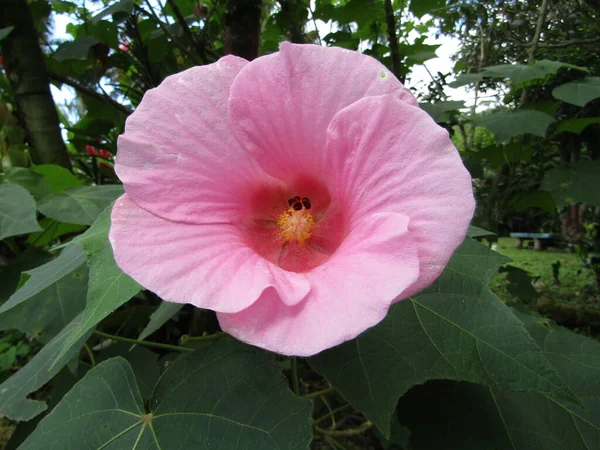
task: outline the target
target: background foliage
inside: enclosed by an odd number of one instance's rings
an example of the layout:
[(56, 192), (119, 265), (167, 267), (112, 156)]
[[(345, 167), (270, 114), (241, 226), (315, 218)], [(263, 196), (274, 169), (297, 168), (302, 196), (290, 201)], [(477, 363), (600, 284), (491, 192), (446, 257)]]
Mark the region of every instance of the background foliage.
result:
[[(113, 0), (93, 1), (1, 0), (0, 5), (0, 371), (0, 447), (29, 449), (100, 448), (129, 449), (263, 448), (400, 449), (600, 449), (600, 304), (600, 55), (598, 51), (600, 4), (595, 0), (542, 1), (448, 0)], [(385, 321), (349, 342), (308, 359), (281, 357), (241, 344), (220, 332), (213, 312), (163, 302), (119, 270), (107, 239), (111, 204), (123, 191), (113, 170), (117, 136), (146, 91), (158, 85), (167, 76), (196, 65), (209, 64), (228, 52), (251, 59), (277, 50), (281, 40), (342, 47), (373, 55), (411, 88), (415, 69), (436, 56), (435, 35), (459, 43), (452, 70), (430, 74), (417, 93), (421, 106), (449, 132), (472, 175), (478, 207), (469, 235), (433, 286), (392, 308)], [(514, 242), (502, 237), (513, 231), (560, 233), (563, 244), (546, 252), (513, 249)], [(70, 92), (67, 102), (56, 109), (48, 85)], [(69, 39), (58, 39), (53, 32), (56, 20), (67, 18)], [(449, 94), (461, 86), (469, 95), (469, 104)]]

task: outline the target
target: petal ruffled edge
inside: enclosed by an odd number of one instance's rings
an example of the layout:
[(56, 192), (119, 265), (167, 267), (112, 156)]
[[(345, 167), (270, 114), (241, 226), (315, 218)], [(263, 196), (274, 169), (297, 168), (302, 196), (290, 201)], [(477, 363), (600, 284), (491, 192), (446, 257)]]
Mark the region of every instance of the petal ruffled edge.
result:
[(315, 173), (313, 162), (321, 159), (325, 147), (327, 127), (337, 112), (364, 97), (390, 94), (405, 102), (416, 105), (415, 97), (380, 62), (369, 56), (341, 48), (304, 44), (292, 44), (284, 42), (277, 53), (261, 57), (251, 62), (242, 69), (232, 85), (229, 103), (229, 113), (236, 135), (265, 171), (279, 179), (301, 172), (306, 174)]
[(333, 257), (323, 265), (308, 273), (312, 290), (302, 302), (294, 306), (285, 305), (273, 289), (266, 290), (258, 301), (243, 311), (233, 314), (218, 313), (218, 319), (223, 330), (241, 341), (282, 354), (302, 356), (310, 356), (354, 338), (362, 332), (378, 323), (385, 317), (392, 302), (418, 278), (419, 268), (416, 245), (408, 232), (408, 218), (400, 214), (378, 214), (365, 218), (349, 235)]
[(359, 220), (363, 215), (384, 212), (399, 212), (410, 217), (409, 232), (419, 247), (420, 278), (396, 300), (398, 301), (416, 293), (433, 283), (443, 270), (456, 248), (463, 242), (475, 209), (471, 178), (449, 136), (447, 131), (435, 123), (428, 114), (419, 108), (400, 101), (391, 94), (361, 99), (338, 113), (329, 125), (326, 157), (321, 166), (329, 168), (332, 197), (344, 204), (352, 205), (350, 221)]
[(199, 307), (227, 313), (239, 312), (254, 303), (266, 289), (274, 288), (285, 302), (292, 305), (302, 301), (310, 291), (310, 283), (306, 275), (286, 272), (263, 259), (245, 245), (238, 229), (231, 224), (187, 224), (171, 222), (154, 215), (141, 208), (125, 194), (116, 201), (112, 209), (109, 239), (113, 249), (116, 262), (122, 270), (146, 288), (156, 293), (164, 300), (177, 303), (189, 303)]
[(231, 221), (238, 217), (240, 192), (244, 192), (247, 184), (251, 184), (265, 176), (242, 145), (235, 138), (228, 116), (228, 103), (231, 85), (240, 71), (248, 62), (242, 58), (227, 56), (212, 64), (193, 68), (168, 77), (156, 88), (148, 91), (135, 111), (127, 120), (124, 133), (119, 137), (115, 171), (124, 184), (125, 191), (138, 205), (156, 215), (173, 221), (189, 223), (210, 223)]

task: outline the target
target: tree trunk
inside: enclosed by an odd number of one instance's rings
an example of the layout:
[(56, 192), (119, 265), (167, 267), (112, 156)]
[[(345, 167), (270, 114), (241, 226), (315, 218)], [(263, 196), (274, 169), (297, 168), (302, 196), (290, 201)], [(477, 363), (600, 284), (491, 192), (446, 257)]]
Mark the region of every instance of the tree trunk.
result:
[(225, 42), (225, 50), (227, 54), (232, 54), (246, 59), (250, 61), (254, 59), (258, 56), (260, 41), (260, 23), (262, 0), (227, 0), (228, 10), (225, 20), (226, 33)]
[(0, 28), (15, 27), (12, 31), (0, 44), (5, 62), (6, 73), (13, 92), (17, 116), (21, 125), (25, 129), (27, 141), (30, 145), (32, 160), (38, 164), (56, 164), (71, 169), (71, 163), (60, 131), (58, 114), (50, 92), (48, 75), (36, 32), (26, 0), (0, 0)]
[(294, 13), (299, 7), (305, 10), (309, 6), (302, 3), (302, 0), (282, 0), (279, 2), (281, 7), (281, 11), (285, 16), (289, 22), (289, 27), (288, 29), (290, 38), (292, 43), (298, 43), (300, 44), (305, 42), (304, 38), (303, 27), (295, 19)]
[(401, 60), (396, 28), (396, 21), (394, 16), (394, 12), (391, 0), (385, 0), (384, 5), (386, 16), (386, 21), (388, 36), (388, 40), (391, 53), (392, 65), (392, 71), (397, 78), (402, 82), (404, 82), (405, 78), (402, 74)]

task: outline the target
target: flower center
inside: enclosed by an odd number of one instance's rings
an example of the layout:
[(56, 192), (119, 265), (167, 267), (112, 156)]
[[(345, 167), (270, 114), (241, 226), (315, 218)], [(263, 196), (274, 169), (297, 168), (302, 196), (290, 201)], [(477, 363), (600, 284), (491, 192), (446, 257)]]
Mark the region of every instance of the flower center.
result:
[(276, 224), (280, 227), (279, 236), (285, 240), (302, 243), (311, 237), (313, 231), (315, 226), (315, 222), (313, 217), (308, 211), (311, 207), (310, 200), (305, 197), (295, 196), (288, 200), (289, 209), (282, 214)]

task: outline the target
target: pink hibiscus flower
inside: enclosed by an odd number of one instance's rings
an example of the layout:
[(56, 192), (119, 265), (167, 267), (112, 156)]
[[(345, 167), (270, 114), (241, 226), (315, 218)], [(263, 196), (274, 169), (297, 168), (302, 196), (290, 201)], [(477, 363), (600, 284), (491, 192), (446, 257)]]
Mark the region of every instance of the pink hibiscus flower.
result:
[(454, 250), (463, 240), (474, 209), (471, 180), (445, 130), (418, 107), (412, 94), (382, 65), (368, 56), (342, 49), (283, 43), (279, 52), (249, 62), (233, 56), (224, 57), (214, 64), (193, 68), (167, 78), (158, 88), (149, 91), (127, 122), (125, 132), (119, 139), (116, 170), (127, 192), (113, 205), (110, 238), (117, 263), (130, 276), (166, 300), (215, 310), (223, 330), (241, 340), (279, 353), (308, 356), (351, 339), (383, 319), (391, 304), (418, 292), (438, 278)]

